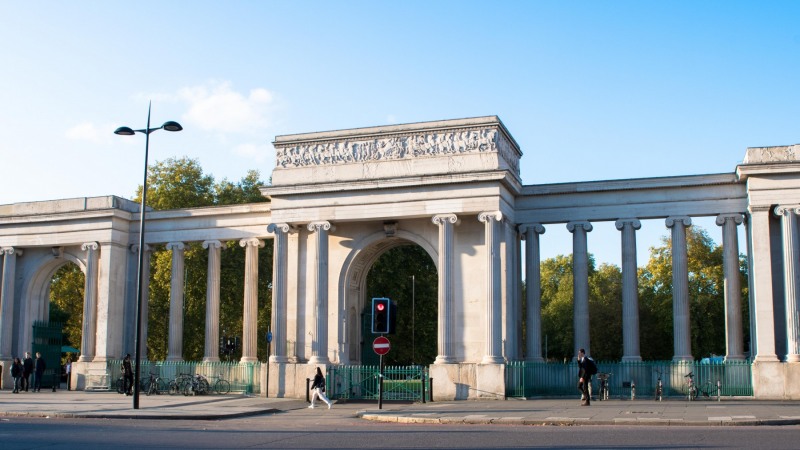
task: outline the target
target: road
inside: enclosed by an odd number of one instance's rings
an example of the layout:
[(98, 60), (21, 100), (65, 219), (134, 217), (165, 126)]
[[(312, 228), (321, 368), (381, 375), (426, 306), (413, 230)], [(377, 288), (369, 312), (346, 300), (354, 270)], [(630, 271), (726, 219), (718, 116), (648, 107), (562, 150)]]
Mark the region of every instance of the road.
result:
[(536, 448), (658, 448), (681, 449), (685, 448), (718, 449), (745, 448), (796, 449), (800, 440), (800, 426), (715, 427), (629, 426), (563, 426), (407, 424), (374, 422), (331, 414), (326, 410), (316, 409), (234, 419), (212, 421), (123, 419), (72, 419), (9, 417), (0, 419), (0, 450), (51, 449), (146, 449), (151, 450), (171, 448), (216, 449), (277, 449), (378, 448), (406, 449), (419, 448), (495, 448), (499, 449)]

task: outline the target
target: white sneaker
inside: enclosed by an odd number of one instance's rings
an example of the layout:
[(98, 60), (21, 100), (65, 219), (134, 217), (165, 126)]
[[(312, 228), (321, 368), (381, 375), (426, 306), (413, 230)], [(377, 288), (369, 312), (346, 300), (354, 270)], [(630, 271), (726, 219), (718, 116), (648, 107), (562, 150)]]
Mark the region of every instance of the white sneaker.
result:
[(332, 403), (330, 403), (327, 405), (329, 410), (331, 409), (332, 405)]
[(307, 408), (312, 409), (316, 408), (315, 407), (314, 405), (311, 405)]

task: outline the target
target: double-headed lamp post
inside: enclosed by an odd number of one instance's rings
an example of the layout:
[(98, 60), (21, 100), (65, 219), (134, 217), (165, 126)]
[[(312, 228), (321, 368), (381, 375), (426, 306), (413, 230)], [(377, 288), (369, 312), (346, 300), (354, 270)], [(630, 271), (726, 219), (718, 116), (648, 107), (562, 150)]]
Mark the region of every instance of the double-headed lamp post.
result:
[(167, 121), (162, 126), (154, 128), (150, 128), (150, 116), (151, 104), (148, 104), (148, 110), (147, 125), (145, 129), (139, 129), (135, 130), (128, 127), (120, 127), (116, 129), (114, 133), (120, 135), (133, 135), (138, 132), (146, 135), (144, 172), (141, 198), (140, 215), (139, 246), (139, 256), (137, 274), (136, 315), (135, 348), (135, 363), (133, 389), (133, 409), (139, 409), (139, 389), (140, 367), (141, 333), (142, 309), (143, 271), (145, 248), (145, 210), (147, 191), (148, 159), (149, 147), (149, 135), (156, 130), (163, 129), (173, 132), (181, 131), (183, 129), (181, 125), (174, 121)]

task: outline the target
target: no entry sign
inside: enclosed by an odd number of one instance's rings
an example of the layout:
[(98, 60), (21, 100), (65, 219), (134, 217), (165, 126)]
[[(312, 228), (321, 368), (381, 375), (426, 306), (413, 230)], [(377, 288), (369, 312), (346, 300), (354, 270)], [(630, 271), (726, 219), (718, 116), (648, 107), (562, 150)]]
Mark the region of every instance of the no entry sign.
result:
[(385, 355), (390, 351), (391, 347), (390, 341), (384, 336), (379, 336), (374, 340), (373, 345), (373, 349), (377, 355)]

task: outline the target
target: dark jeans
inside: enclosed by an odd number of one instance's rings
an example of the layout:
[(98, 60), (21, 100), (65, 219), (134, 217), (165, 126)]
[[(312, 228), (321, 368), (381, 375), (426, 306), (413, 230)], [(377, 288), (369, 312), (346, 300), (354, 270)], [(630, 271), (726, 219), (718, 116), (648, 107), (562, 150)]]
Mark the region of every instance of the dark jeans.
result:
[(124, 389), (125, 393), (130, 393), (132, 389), (133, 381), (133, 376), (132, 374), (130, 375), (125, 375), (124, 378)]
[(579, 381), (578, 386), (578, 390), (582, 393), (584, 400), (585, 403), (588, 404), (590, 403), (590, 396), (588, 388), (590, 383), (591, 383), (591, 377), (585, 377), (583, 382)]
[(29, 387), (29, 378), (31, 374), (29, 373), (27, 374), (23, 374), (23, 376), (21, 380), (22, 381), (21, 385), (20, 390), (28, 391)]
[(19, 391), (21, 387), (21, 383), (22, 377), (16, 376), (18, 377), (14, 377), (14, 391), (17, 392)]
[(40, 391), (42, 378), (43, 378), (43, 373), (37, 372), (35, 374), (34, 381), (34, 385), (33, 387), (34, 391)]

